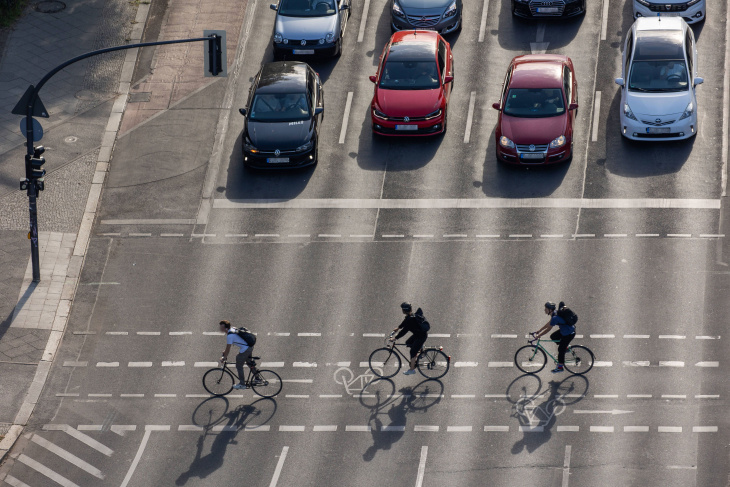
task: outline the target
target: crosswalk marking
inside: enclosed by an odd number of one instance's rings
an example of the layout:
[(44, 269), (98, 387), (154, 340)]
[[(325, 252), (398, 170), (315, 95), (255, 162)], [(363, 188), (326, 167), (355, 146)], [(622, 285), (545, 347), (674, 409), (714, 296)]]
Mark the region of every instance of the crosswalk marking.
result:
[(21, 453), (17, 460), (38, 472), (64, 487), (81, 487), (54, 471), (29, 457)]
[(53, 453), (95, 477), (103, 480), (105, 477), (100, 470), (96, 468), (92, 465), (73, 454), (38, 435), (34, 434), (32, 437), (32, 441), (37, 444)]
[(92, 448), (107, 456), (110, 456), (114, 453), (113, 450), (107, 447), (96, 440), (85, 434), (80, 432), (77, 430), (66, 424), (47, 424), (43, 426), (43, 430), (50, 431), (62, 431)]
[(4, 482), (5, 482), (14, 487), (30, 487), (29, 485), (8, 474), (4, 480)]

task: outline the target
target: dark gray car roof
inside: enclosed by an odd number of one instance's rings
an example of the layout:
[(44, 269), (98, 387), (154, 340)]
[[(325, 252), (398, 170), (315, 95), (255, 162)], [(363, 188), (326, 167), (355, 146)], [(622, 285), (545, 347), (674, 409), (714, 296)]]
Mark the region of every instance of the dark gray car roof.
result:
[(255, 93), (301, 93), (306, 92), (307, 86), (307, 72), (308, 66), (306, 63), (297, 61), (270, 62), (262, 67), (257, 88)]
[(634, 52), (634, 60), (684, 60), (685, 56), (684, 51), (684, 35), (682, 31), (678, 30), (652, 30), (637, 32), (636, 42)]

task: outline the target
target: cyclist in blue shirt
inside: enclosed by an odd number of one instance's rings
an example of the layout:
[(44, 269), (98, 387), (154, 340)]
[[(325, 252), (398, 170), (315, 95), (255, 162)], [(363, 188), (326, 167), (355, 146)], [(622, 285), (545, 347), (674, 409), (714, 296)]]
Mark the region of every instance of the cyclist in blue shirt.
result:
[[(545, 313), (550, 316), (550, 320), (541, 328), (536, 332), (531, 334), (537, 339), (551, 331), (553, 327), (557, 325), (559, 329), (553, 332), (550, 336), (551, 340), (559, 341), (558, 348), (558, 363), (555, 369), (552, 370), (553, 373), (559, 373), (564, 371), (565, 354), (567, 350), (569, 343), (574, 339), (576, 330), (575, 326), (567, 324), (562, 318), (557, 315), (556, 304), (549, 301), (545, 303)], [(561, 302), (561, 309), (564, 304)]]

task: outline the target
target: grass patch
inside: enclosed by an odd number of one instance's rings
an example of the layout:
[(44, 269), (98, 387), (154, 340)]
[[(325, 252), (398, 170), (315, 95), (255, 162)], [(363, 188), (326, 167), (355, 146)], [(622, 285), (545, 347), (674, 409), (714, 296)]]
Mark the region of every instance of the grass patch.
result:
[(16, 20), (20, 18), (29, 0), (0, 0), (0, 27), (9, 27), (13, 25)]

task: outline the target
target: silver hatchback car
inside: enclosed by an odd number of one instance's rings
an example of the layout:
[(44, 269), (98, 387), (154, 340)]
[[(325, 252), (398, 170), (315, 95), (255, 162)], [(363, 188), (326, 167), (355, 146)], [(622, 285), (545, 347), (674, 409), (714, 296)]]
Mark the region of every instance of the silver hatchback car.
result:
[(434, 30), (443, 35), (461, 30), (462, 0), (391, 0), (391, 28), (392, 32), (403, 30)]
[(342, 48), (343, 37), (350, 13), (350, 0), (280, 0), (279, 4), (271, 4), (270, 8), (276, 11), (275, 30), (273, 39), (274, 53), (275, 58), (280, 58), (285, 55), (340, 55)]

